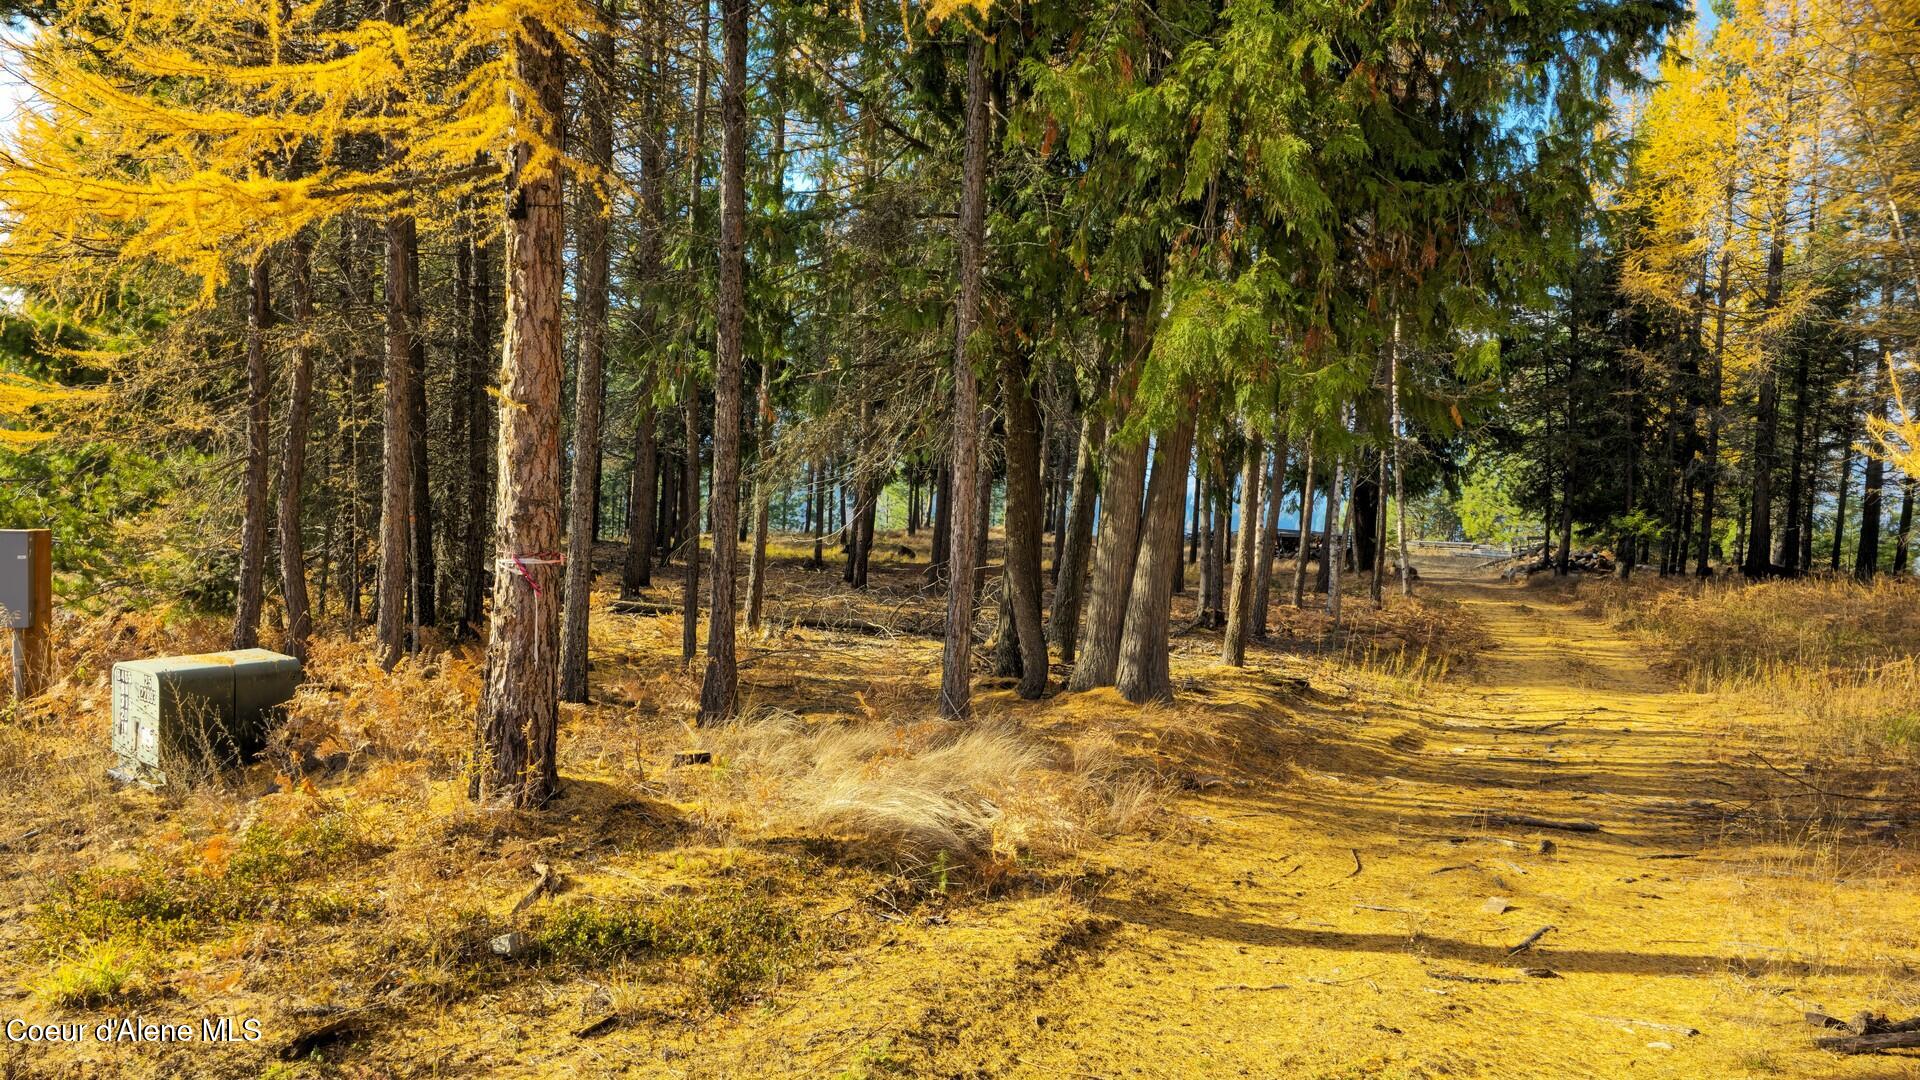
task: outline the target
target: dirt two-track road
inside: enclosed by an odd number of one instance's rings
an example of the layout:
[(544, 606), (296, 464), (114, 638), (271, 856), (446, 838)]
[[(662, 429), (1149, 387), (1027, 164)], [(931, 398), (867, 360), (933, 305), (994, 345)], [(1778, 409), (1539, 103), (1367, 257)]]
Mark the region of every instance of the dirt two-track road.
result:
[(1185, 707), (1231, 717), (1208, 742), (1217, 759), (1171, 807), (1171, 825), (1088, 854), (1089, 876), (1072, 886), (903, 920), (873, 944), (692, 1039), (639, 1032), (548, 1056), (534, 1071), (676, 1076), (1223, 1077), (1920, 1077), (1920, 1061), (1892, 1056), (1844, 1057), (1815, 1048), (1805, 1012), (1920, 1014), (1920, 921), (1914, 860), (1890, 830), (1832, 813), (1793, 776), (1789, 750), (1760, 741), (1729, 702), (1677, 690), (1642, 650), (1560, 596), (1474, 577), (1431, 574), (1421, 586), (1474, 612), (1494, 642), (1471, 670), (1425, 686), (1333, 674), (1269, 652), (1244, 676), (1224, 677), (1200, 640), (1175, 661)]

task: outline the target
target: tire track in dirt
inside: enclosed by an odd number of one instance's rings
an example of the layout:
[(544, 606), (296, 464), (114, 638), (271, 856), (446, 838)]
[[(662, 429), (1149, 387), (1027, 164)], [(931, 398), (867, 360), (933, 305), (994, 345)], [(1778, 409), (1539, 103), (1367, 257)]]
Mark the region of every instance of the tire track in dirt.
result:
[[(1429, 581), (1427, 585), (1479, 615), (1496, 645), (1462, 684), (1433, 689), (1419, 701), (1361, 698), (1358, 730), (1323, 740), (1288, 777), (1191, 801), (1203, 828), (1188, 842), (1129, 844), (1141, 882), (1095, 905), (1121, 922), (1099, 962), (1070, 972), (1024, 1015), (982, 1024), (929, 1070), (936, 1075), (1175, 1077), (1912, 1075), (1909, 1063), (1834, 1058), (1813, 1049), (1798, 1021), (1802, 1005), (1886, 1001), (1919, 962), (1908, 900), (1887, 911), (1885, 880), (1836, 877), (1793, 836), (1753, 835), (1726, 825), (1755, 779), (1732, 750), (1721, 701), (1673, 689), (1635, 644), (1559, 599), (1477, 580)], [(968, 1072), (969, 1052), (1010, 1044), (1014, 1069)]]

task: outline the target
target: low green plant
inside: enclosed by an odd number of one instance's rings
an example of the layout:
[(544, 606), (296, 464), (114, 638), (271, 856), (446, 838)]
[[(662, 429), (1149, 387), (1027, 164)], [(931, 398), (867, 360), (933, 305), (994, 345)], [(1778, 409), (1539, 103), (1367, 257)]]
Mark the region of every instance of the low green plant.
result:
[(796, 965), (813, 943), (808, 928), (795, 912), (779, 903), (764, 889), (730, 886), (713, 891), (682, 894), (653, 899), (569, 905), (548, 914), (532, 929), (530, 957), (553, 963), (599, 966), (626, 960), (690, 961), (690, 981), (699, 998), (717, 1012), (746, 1000), (756, 988), (778, 982)]
[(228, 924), (270, 915), (283, 922), (339, 922), (358, 914), (364, 905), (336, 891), (303, 889), (303, 882), (362, 855), (369, 849), (356, 818), (334, 809), (288, 826), (256, 822), (234, 842), (221, 835), (196, 848), (186, 847), (148, 856), (131, 868), (87, 870), (57, 881), (37, 914), (42, 935), (53, 942), (125, 943), (137, 946), (163, 947), (203, 938)]
[(65, 1008), (89, 1008), (130, 997), (144, 966), (144, 957), (141, 952), (108, 943), (100, 943), (86, 947), (76, 957), (64, 961), (34, 986), (34, 993), (49, 1004)]

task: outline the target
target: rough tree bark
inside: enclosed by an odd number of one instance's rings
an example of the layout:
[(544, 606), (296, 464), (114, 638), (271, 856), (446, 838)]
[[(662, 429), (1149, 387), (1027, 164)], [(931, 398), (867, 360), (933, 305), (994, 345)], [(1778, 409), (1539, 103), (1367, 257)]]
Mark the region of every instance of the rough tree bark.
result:
[(435, 625), (437, 613), (437, 569), (434, 544), (433, 509), (429, 472), (429, 419), (426, 389), (426, 340), (420, 281), (420, 259), (416, 232), (409, 236), (406, 253), (408, 319), (412, 330), (409, 352), (411, 372), (407, 410), (410, 470), (412, 570), (413, 601), (409, 613), (413, 647), (418, 648), (418, 627)]
[(1263, 515), (1258, 544), (1252, 629), (1254, 640), (1263, 641), (1268, 637), (1267, 615), (1270, 609), (1273, 564), (1276, 555), (1278, 520), (1283, 495), (1288, 449), (1277, 422), (1274, 431), (1275, 444), (1271, 454), (1270, 470), (1263, 487)]
[(1120, 647), (1138, 553), (1148, 453), (1146, 437), (1128, 437), (1121, 431), (1137, 373), (1149, 341), (1150, 298), (1141, 298), (1128, 316), (1126, 355), (1116, 387), (1117, 408), (1111, 435), (1107, 438), (1097, 537), (1076, 666), (1069, 688), (1077, 692), (1114, 684), (1119, 661)]
[(1093, 518), (1098, 479), (1093, 467), (1104, 438), (1104, 421), (1090, 412), (1083, 421), (1066, 520), (1063, 527), (1065, 534), (1048, 628), (1050, 641), (1058, 648), (1062, 663), (1074, 663), (1088, 563), (1091, 552)]
[[(1772, 573), (1772, 476), (1777, 456), (1778, 380), (1771, 348), (1764, 350), (1760, 359), (1759, 388), (1754, 417), (1753, 468), (1744, 572), (1748, 578), (1766, 577)], [(1762, 310), (1770, 312), (1778, 307), (1783, 292), (1785, 224), (1776, 220), (1770, 242)]]
[[(665, 143), (664, 100), (666, 95), (664, 32), (650, 24), (651, 42), (648, 72), (642, 82), (644, 125), (637, 148), (641, 167), (639, 208), (643, 214), (635, 248), (635, 270), (640, 282), (651, 283), (660, 279), (663, 261), (663, 234), (666, 218), (663, 176)], [(647, 359), (637, 396), (632, 471), (629, 490), (628, 548), (622, 574), (622, 596), (632, 597), (651, 583), (652, 558), (656, 542), (657, 489), (659, 485), (658, 412), (653, 400), (658, 367)], [(643, 333), (650, 339), (658, 328), (656, 308), (648, 303), (640, 314)]]
[(1400, 400), (1401, 315), (1396, 311), (1393, 323), (1389, 370), (1390, 434), (1392, 445), (1393, 497), (1396, 514), (1396, 527), (1401, 589), (1403, 597), (1412, 595), (1412, 580), (1406, 526), (1406, 505), (1403, 466), (1403, 424)]
[(1016, 347), (1002, 366), (1002, 398), (1006, 419), (1006, 503), (1004, 572), (1020, 660), (1019, 696), (1028, 699), (1038, 698), (1046, 690), (1048, 671), (1048, 650), (1042, 623), (1042, 482), (1039, 464), (1043, 446), (1040, 418), (1028, 386), (1029, 358), (1024, 348)]
[(1343, 562), (1345, 533), (1335, 525), (1341, 512), (1343, 475), (1343, 460), (1336, 455), (1332, 478), (1328, 490), (1326, 514), (1327, 529), (1323, 558), (1328, 574), (1326, 609), (1332, 620), (1332, 629), (1336, 633), (1340, 630), (1341, 603), (1341, 588), (1340, 575)]
[(744, 246), (748, 0), (721, 0), (724, 67), (721, 88), (722, 130), (719, 264), (716, 321), (714, 440), (710, 503), (714, 541), (710, 583), (707, 663), (702, 687), (699, 722), (704, 725), (732, 717), (737, 692), (735, 571), (738, 559), (738, 543), (744, 307)]
[[(757, 468), (754, 483), (753, 544), (749, 563), (746, 625), (750, 632), (759, 632), (762, 626), (765, 597), (768, 539), (772, 480), (767, 467), (774, 417), (770, 388), (778, 350), (768, 350), (761, 360), (756, 406), (757, 428), (755, 441)], [(771, 165), (775, 207), (783, 206), (785, 201), (784, 187), (786, 123), (785, 104), (776, 104)], [(776, 57), (783, 49), (777, 46)], [(784, 312), (780, 324), (784, 328)]]
[(248, 283), (249, 302), (246, 361), (247, 383), (247, 454), (243, 493), (244, 504), (235, 614), (231, 635), (233, 649), (254, 648), (258, 643), (258, 628), (263, 600), (269, 502), (269, 438), (270, 378), (267, 366), (265, 336), (272, 319), (269, 257), (263, 253), (249, 266)]
[(513, 151), (507, 212), (506, 310), (500, 393), (511, 406), (501, 409), (496, 534), (499, 546), (479, 726), (480, 755), (472, 792), (480, 799), (501, 799), (526, 808), (544, 805), (557, 790), (557, 658), (559, 631), (560, 462), (564, 217), (560, 174), (551, 159), (536, 161), (534, 144), (562, 146), (566, 56), (546, 25), (524, 18), (518, 27), (513, 66), (528, 94), (514, 103), (518, 142)]
[(477, 635), (485, 619), (485, 586), (494, 573), (487, 561), (493, 525), (492, 508), (492, 463), (495, 439), (492, 396), (488, 392), (495, 360), (492, 325), (493, 305), (492, 273), (494, 253), (491, 245), (469, 241), (467, 245), (473, 271), (466, 325), (466, 381), (464, 389), (467, 434), (465, 478), (463, 488), (466, 517), (463, 526), (462, 632)]
[(303, 231), (293, 239), (289, 253), (293, 314), (297, 335), (293, 348), (277, 522), (283, 599), (286, 611), (288, 652), (304, 662), (311, 625), (302, 526), (302, 505), (305, 483), (305, 459), (312, 400), (312, 350), (308, 337), (312, 324), (313, 306), (311, 288), (311, 234)]
[(412, 394), (413, 366), (411, 360), (413, 333), (407, 252), (414, 247), (415, 223), (409, 214), (397, 214), (387, 220), (385, 272), (385, 378), (382, 486), (380, 517), (380, 542), (376, 608), (376, 633), (383, 667), (390, 670), (406, 651), (408, 622), (413, 469), (411, 462), (412, 444), (408, 423)]
[(950, 462), (955, 506), (950, 511), (949, 582), (939, 710), (943, 718), (965, 718), (971, 715), (971, 662), (976, 550), (976, 518), (982, 509), (976, 496), (978, 464), (979, 391), (969, 352), (980, 310), (984, 256), (984, 229), (989, 125), (985, 41), (977, 34), (969, 36), (968, 48), (963, 179), (958, 221), (958, 300), (956, 305)]
[[(1870, 582), (1878, 572), (1885, 471), (1885, 460), (1880, 454), (1869, 454), (1866, 459), (1861, 504), (1861, 521), (1854, 568), (1855, 579)], [(1868, 415), (1884, 417), (1888, 409), (1888, 394), (1884, 387), (1888, 368), (1887, 345), (1884, 338), (1880, 344), (1879, 361), (1869, 384), (1874, 388), (1867, 397)]]
[(700, 566), (702, 556), (700, 538), (700, 438), (698, 385), (690, 369), (683, 377), (682, 401), (680, 407), (686, 449), (679, 481), (679, 545), (685, 559), (682, 584), (682, 662), (690, 664), (697, 655)]
[[(583, 149), (586, 160), (605, 175), (577, 179), (578, 219), (575, 229), (578, 281), (576, 286), (578, 333), (575, 381), (574, 439), (565, 543), (567, 548), (559, 685), (560, 700), (571, 702), (589, 701), (588, 651), (596, 512), (598, 504), (605, 385), (604, 366), (609, 298), (610, 261), (608, 209), (602, 186), (610, 180), (613, 152), (612, 111), (614, 48), (611, 32), (592, 34), (582, 113), (585, 128)], [(613, 0), (602, 5), (602, 17), (611, 22), (616, 16)]]
[(1223, 644), (1223, 660), (1231, 666), (1244, 666), (1247, 639), (1253, 631), (1256, 564), (1261, 503), (1262, 469), (1264, 458), (1262, 440), (1257, 432), (1252, 434), (1244, 455), (1241, 483), (1240, 527), (1234, 535), (1234, 558), (1231, 590), (1228, 599), (1227, 621)]
[(1916, 480), (1912, 477), (1904, 477), (1900, 485), (1902, 494), (1897, 526), (1891, 572), (1896, 575), (1904, 573), (1908, 568), (1916, 491)]
[(1134, 569), (1115, 680), (1116, 689), (1130, 702), (1141, 703), (1172, 700), (1169, 652), (1169, 625), (1173, 578), (1179, 563), (1181, 503), (1179, 493), (1186, 481), (1195, 423), (1189, 406), (1172, 430), (1157, 439), (1140, 554)]

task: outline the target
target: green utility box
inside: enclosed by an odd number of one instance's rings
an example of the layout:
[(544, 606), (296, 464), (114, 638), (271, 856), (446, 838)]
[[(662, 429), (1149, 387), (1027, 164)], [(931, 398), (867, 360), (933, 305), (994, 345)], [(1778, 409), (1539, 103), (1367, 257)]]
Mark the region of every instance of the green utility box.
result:
[(225, 652), (129, 661), (115, 664), (112, 671), (113, 748), (119, 760), (111, 775), (126, 781), (160, 786), (171, 778), (182, 783), (204, 772), (236, 765), (261, 751), (275, 711), (292, 697), (303, 677), (299, 660), (260, 648)]

